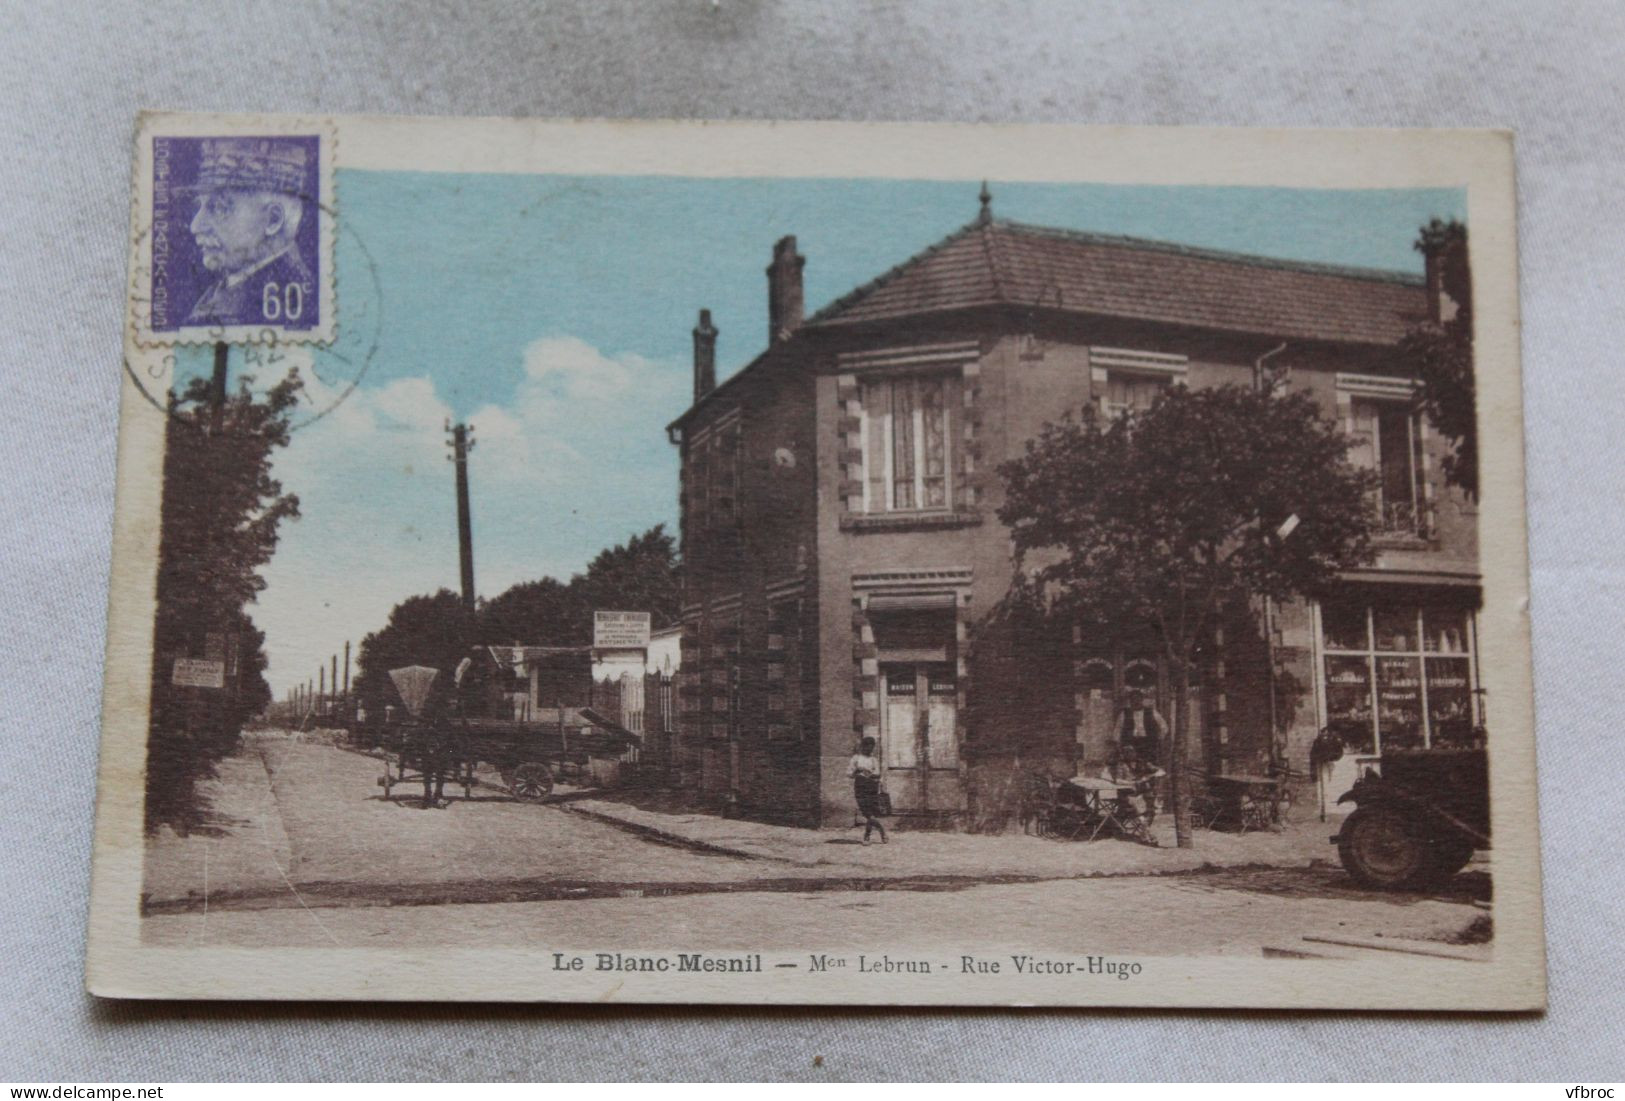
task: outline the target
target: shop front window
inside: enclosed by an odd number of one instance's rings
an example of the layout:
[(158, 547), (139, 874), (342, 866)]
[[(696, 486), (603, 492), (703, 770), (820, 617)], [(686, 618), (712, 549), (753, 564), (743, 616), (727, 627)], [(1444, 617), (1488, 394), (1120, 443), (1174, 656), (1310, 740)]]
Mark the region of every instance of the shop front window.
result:
[(1340, 736), (1349, 752), (1373, 754), (1387, 750), (1469, 744), (1474, 723), (1473, 667), (1471, 651), (1470, 612), (1460, 607), (1419, 607), (1415, 605), (1367, 605), (1349, 602), (1324, 602), (1320, 611), (1327, 727)]
[(1374, 722), (1369, 661), (1363, 657), (1328, 655), (1326, 659), (1326, 704), (1328, 728), (1341, 737), (1347, 752), (1370, 754), (1375, 752)]
[(1469, 644), (1470, 640), (1468, 616), (1458, 608), (1423, 608), (1423, 621), (1426, 632), (1423, 637), (1425, 676), (1432, 745), (1465, 746), (1471, 743), (1474, 723)]
[(1378, 651), (1398, 652), (1413, 652), (1418, 650), (1418, 613), (1415, 607), (1373, 608), (1375, 647)]
[(1325, 647), (1329, 650), (1339, 650), (1363, 652), (1371, 649), (1367, 608), (1361, 605), (1325, 604), (1322, 608), (1322, 618)]
[(1385, 749), (1421, 748), (1425, 743), (1419, 663), (1417, 658), (1382, 655), (1376, 658), (1377, 680), (1378, 725)]
[(1472, 698), (1468, 658), (1443, 658), (1427, 657), (1426, 662), (1426, 686), (1432, 745), (1438, 746), (1466, 746), (1472, 743)]
[(1430, 653), (1449, 654), (1466, 654), (1468, 650), (1467, 640), (1468, 636), (1467, 614), (1458, 609), (1442, 608), (1426, 608), (1424, 612), (1424, 620), (1427, 630), (1424, 640), (1424, 649)]

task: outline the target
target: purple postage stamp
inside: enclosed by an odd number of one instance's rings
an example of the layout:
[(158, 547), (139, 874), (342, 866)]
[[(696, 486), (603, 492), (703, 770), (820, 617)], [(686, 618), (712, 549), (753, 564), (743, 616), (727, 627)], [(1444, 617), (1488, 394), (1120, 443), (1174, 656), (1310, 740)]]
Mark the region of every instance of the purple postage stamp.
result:
[(326, 247), (332, 202), (330, 175), (322, 133), (150, 136), (149, 302), (142, 327), (156, 340), (320, 340), (331, 334), (330, 250)]

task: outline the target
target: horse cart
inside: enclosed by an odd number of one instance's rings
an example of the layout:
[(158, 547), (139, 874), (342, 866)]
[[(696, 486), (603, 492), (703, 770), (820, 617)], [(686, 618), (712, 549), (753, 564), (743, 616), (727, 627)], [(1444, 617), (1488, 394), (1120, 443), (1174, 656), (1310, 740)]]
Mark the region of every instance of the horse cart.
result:
[(1362, 884), (1384, 888), (1412, 888), (1438, 885), (1462, 870), (1476, 850), (1491, 847), (1487, 762), (1485, 748), (1402, 749), (1382, 753), (1379, 772), (1371, 770), (1337, 801), (1357, 804), (1332, 841), (1338, 844), (1340, 858), (1347, 871)]
[(466, 714), (454, 697), (433, 695), (438, 669), (416, 666), (390, 671), (409, 716), (383, 732), (384, 773), (377, 782), (387, 800), (398, 786), (421, 784), (425, 806), (439, 805), (447, 785), (461, 788), (464, 798), (472, 798), (481, 766), (499, 777), (502, 789), (519, 802), (540, 802), (551, 793), (558, 778), (584, 773), (591, 758), (618, 758), (642, 743), (638, 735), (589, 708), (559, 709), (556, 722), (529, 722)]

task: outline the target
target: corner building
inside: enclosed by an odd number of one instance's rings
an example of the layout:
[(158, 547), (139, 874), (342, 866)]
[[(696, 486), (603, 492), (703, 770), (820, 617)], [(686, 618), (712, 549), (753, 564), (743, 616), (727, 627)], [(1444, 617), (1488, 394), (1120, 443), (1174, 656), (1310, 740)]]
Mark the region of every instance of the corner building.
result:
[(1012, 579), (1011, 539), (995, 513), (1003, 496), (996, 470), (1046, 424), (1090, 405), (1108, 415), (1147, 406), (1163, 386), (1251, 385), (1264, 364), (1288, 370), (1288, 385), (1311, 392), (1354, 440), (1350, 456), (1380, 473), (1378, 559), (1314, 598), (1282, 606), (1239, 597), (1207, 640), (1190, 702), (1191, 759), (1213, 772), (1258, 772), (1273, 756), (1306, 773), (1310, 743), (1322, 728), (1338, 732), (1347, 750), (1325, 785), (1334, 798), (1382, 748), (1463, 741), (1481, 718), (1474, 615), (1479, 599), (1475, 507), (1441, 477), (1444, 442), (1415, 409), (1413, 381), (1402, 374), (1395, 346), (1411, 325), (1452, 311), (1431, 263), (1427, 276), (1292, 262), (995, 220), (986, 193), (975, 221), (809, 317), (803, 315), (802, 258), (792, 236), (776, 243), (768, 271), (770, 329), (766, 350), (720, 386), (715, 383), (716, 328), (704, 310), (694, 331), (694, 402), (668, 429), (681, 454), (681, 533), (686, 586), (672, 779), (750, 817), (813, 826), (850, 825), (854, 811), (847, 764), (859, 737), (876, 736), (894, 809), (905, 820), (995, 830), (1011, 820), (1025, 771), (1104, 762), (1126, 692), (1140, 688), (1172, 726), (1173, 680), (1154, 640), (1132, 625), (1097, 638), (1076, 627), (1006, 622), (994, 614)]

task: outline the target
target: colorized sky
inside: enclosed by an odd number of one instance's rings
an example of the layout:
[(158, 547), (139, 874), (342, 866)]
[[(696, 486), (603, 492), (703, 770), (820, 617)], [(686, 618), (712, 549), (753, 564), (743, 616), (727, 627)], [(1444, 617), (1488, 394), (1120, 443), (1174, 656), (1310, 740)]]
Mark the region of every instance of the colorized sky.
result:
[[(519, 581), (578, 572), (596, 551), (662, 521), (675, 532), (678, 465), (663, 426), (685, 409), (690, 389), (691, 330), (699, 307), (713, 310), (722, 378), (750, 360), (766, 343), (766, 267), (774, 240), (795, 233), (802, 254), (809, 312), (869, 280), (975, 218), (976, 183), (829, 179), (697, 179), (404, 173), (340, 170), (336, 183), (340, 226), (336, 259), (339, 337), (332, 349), (293, 354), (309, 381), (311, 411), (331, 410), (300, 429), (277, 461), (277, 475), (301, 500), (302, 519), (286, 525), (253, 618), (267, 634), (270, 683), (277, 694), (312, 677), (330, 655), (383, 624), (391, 607), (405, 596), (458, 585), (454, 490), (443, 427), (447, 417), (471, 422), (477, 443), (470, 466), (477, 590), (488, 598)], [(1466, 217), (1466, 193), (1455, 190), (1322, 190), (1033, 184), (992, 180), (996, 216), (1037, 224), (1138, 236), (1279, 257), (1420, 272), (1416, 229), (1432, 217)], [(180, 357), (180, 374), (208, 373), (209, 351), (196, 347)], [(360, 368), (359, 385), (334, 405)]]

